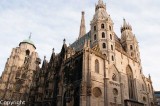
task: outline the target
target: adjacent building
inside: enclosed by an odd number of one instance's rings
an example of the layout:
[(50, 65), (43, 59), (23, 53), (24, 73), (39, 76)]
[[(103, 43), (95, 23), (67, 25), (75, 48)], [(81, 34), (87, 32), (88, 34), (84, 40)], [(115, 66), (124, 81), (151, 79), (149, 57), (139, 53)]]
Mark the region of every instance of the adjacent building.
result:
[(160, 91), (156, 91), (154, 92), (155, 100), (155, 106), (160, 106)]

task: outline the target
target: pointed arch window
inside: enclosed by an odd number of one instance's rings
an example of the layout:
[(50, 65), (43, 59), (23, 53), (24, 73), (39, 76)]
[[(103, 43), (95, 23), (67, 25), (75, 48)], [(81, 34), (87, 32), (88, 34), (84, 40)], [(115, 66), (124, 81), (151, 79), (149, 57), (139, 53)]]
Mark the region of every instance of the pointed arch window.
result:
[(26, 56), (29, 56), (30, 55), (30, 51), (28, 50), (26, 50)]
[(148, 88), (150, 94), (151, 88), (150, 90), (150, 85), (148, 83)]
[(133, 73), (129, 65), (128, 67), (127, 65), (126, 72), (128, 80), (128, 87), (129, 95), (129, 99), (131, 99), (135, 100), (135, 93), (134, 88), (135, 90), (134, 84), (134, 80)]
[(104, 24), (101, 24), (101, 28), (104, 29), (105, 28)]
[(98, 73), (99, 73), (99, 62), (96, 58), (95, 63), (95, 72)]
[(105, 34), (106, 33), (102, 32), (102, 38), (105, 38)]
[(106, 43), (103, 43), (102, 46), (104, 48), (106, 48)]
[(130, 50), (133, 50), (133, 46), (131, 44), (130, 46)]
[(95, 41), (97, 39), (97, 35), (95, 33), (94, 38)]
[(111, 50), (113, 50), (113, 45), (111, 45)]
[(109, 24), (109, 29), (111, 32), (112, 29), (110, 25)]
[(94, 26), (94, 31), (96, 31), (96, 26)]
[(112, 54), (112, 61), (114, 61), (114, 56)]
[(110, 38), (112, 41), (112, 34), (110, 34)]

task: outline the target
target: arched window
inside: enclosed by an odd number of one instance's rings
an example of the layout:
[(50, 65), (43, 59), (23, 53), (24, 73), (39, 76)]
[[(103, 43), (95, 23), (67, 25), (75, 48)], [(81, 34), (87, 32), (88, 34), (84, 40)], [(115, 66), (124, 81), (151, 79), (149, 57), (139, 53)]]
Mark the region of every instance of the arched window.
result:
[(102, 32), (102, 38), (105, 38), (105, 34), (106, 33)]
[(150, 94), (151, 88), (150, 90), (150, 85), (148, 83), (148, 88)]
[(30, 55), (30, 51), (28, 50), (26, 50), (26, 56), (29, 56)]
[(94, 26), (94, 31), (96, 31), (96, 26)]
[(101, 23), (101, 28), (104, 29), (105, 28), (103, 23), (102, 25)]
[(115, 74), (113, 73), (112, 79), (113, 81), (117, 81), (117, 78)]
[(133, 50), (133, 46), (131, 44), (130, 46), (130, 50)]
[(143, 101), (146, 102), (146, 97), (143, 97)]
[(106, 43), (103, 43), (102, 46), (104, 48), (106, 48)]
[(114, 56), (112, 56), (112, 61), (114, 61)]
[(113, 50), (113, 45), (111, 45), (111, 50)]
[(142, 83), (142, 89), (144, 92), (144, 85)]
[(98, 39), (97, 38), (96, 33), (94, 36), (94, 40)]
[(109, 28), (110, 32), (112, 28), (111, 27), (110, 25)]
[(98, 73), (99, 73), (99, 62), (96, 58), (95, 63), (95, 72)]
[(127, 66), (126, 68), (126, 72), (128, 79), (128, 85), (129, 95), (129, 99), (131, 99), (135, 100), (135, 93), (134, 88), (135, 90), (134, 86), (134, 82), (133, 73), (130, 67), (131, 66)]
[(110, 38), (112, 41), (112, 34), (110, 34)]

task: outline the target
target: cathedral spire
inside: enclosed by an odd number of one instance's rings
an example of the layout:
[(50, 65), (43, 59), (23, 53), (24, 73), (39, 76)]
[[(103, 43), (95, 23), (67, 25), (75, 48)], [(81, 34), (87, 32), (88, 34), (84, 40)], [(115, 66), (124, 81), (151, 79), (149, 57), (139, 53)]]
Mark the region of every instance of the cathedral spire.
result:
[(83, 11), (82, 10), (82, 15), (80, 28), (79, 37), (80, 38), (86, 34), (85, 19), (84, 16), (85, 12)]

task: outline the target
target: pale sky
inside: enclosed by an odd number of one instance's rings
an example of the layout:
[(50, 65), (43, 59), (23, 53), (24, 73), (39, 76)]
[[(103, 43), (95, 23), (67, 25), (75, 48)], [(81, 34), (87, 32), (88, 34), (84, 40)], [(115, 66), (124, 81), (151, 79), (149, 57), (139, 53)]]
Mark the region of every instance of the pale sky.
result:
[[(21, 41), (28, 38), (30, 32), (32, 32), (32, 40), (35, 44), (40, 58), (43, 60), (43, 56), (46, 54), (48, 61), (51, 55), (52, 48), (55, 48), (55, 52), (59, 52), (61, 48), (63, 43), (63, 39), (66, 38), (66, 44), (72, 43), (78, 38), (81, 16), (81, 11), (85, 9), (85, 14), (87, 33), (90, 29), (90, 22), (93, 17), (95, 8), (95, 4), (99, 0), (0, 0), (0, 46), (0, 74), (4, 69), (5, 63), (7, 59), (10, 55), (12, 48), (17, 47)], [(114, 25), (114, 30), (116, 34), (120, 37), (121, 36), (120, 32), (120, 28), (123, 22), (123, 18), (132, 25), (133, 32), (136, 36), (139, 42), (143, 71), (143, 72), (147, 77), (150, 73), (153, 83), (154, 89), (156, 90), (160, 90), (160, 55), (159, 57), (160, 51), (160, 5), (160, 0), (104, 0), (107, 6), (107, 11), (111, 16), (112, 21), (113, 19)]]

